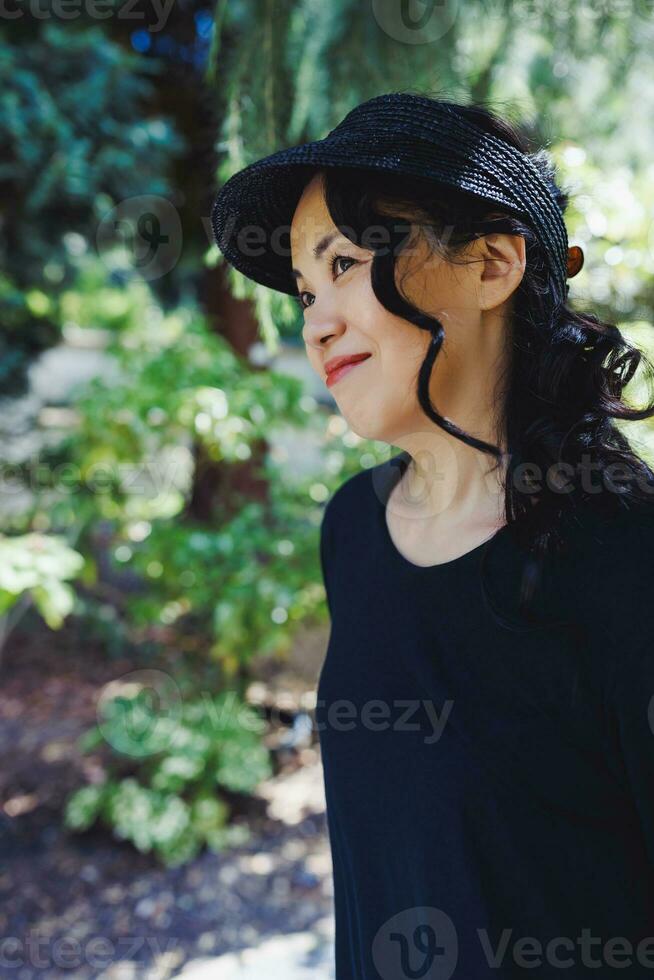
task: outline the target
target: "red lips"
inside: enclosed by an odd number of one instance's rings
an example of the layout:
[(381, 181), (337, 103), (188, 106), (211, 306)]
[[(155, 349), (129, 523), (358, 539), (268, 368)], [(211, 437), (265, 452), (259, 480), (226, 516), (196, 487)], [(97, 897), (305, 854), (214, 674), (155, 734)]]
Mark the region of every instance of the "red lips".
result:
[(362, 353), (349, 355), (345, 355), (332, 358), (325, 362), (324, 367), (328, 380), (330, 375), (342, 368), (347, 364), (354, 364), (366, 359), (371, 356), (369, 352), (364, 352)]

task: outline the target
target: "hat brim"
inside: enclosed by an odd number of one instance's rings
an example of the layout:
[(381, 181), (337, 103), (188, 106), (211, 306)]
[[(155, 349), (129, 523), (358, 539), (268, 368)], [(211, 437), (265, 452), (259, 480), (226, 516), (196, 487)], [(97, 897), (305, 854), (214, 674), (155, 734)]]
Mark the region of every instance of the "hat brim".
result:
[(358, 142), (345, 134), (338, 140), (321, 140), (278, 151), (249, 165), (229, 178), (218, 192), (211, 211), (211, 222), (215, 241), (229, 263), (247, 277), (265, 286), (289, 295), (297, 295), (297, 284), (291, 273), (290, 225), (302, 192), (314, 170), (323, 167), (343, 167), (353, 169), (397, 171), (398, 154), (389, 147), (389, 154), (366, 153), (359, 140), (355, 160), (346, 145)]

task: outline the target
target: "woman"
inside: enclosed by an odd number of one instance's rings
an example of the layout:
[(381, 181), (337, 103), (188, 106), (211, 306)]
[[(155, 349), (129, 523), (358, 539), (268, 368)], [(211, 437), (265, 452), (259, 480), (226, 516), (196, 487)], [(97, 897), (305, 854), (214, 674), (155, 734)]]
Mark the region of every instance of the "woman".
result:
[(250, 278), (299, 298), (307, 355), (355, 433), (402, 449), (399, 454), (350, 478), (331, 496), (321, 524), (321, 558), (332, 626), (319, 681), (317, 707), (333, 865), (337, 980), (559, 976), (654, 975), (654, 670), (651, 556), (654, 552), (654, 475), (612, 421), (650, 418), (654, 407), (628, 408), (621, 391), (644, 359), (613, 326), (567, 305), (567, 279), (582, 267), (581, 249), (569, 248), (563, 213), (567, 204), (546, 151), (530, 154), (520, 133), (486, 109), (400, 91), (358, 105), (324, 140), (276, 153), (237, 173), (222, 189), (211, 213), (216, 240), (230, 262)]

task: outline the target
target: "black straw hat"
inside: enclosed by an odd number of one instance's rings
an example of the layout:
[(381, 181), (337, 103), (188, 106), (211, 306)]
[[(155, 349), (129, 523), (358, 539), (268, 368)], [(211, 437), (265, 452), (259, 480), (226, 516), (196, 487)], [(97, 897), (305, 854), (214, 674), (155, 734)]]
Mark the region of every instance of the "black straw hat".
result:
[(563, 299), (567, 292), (566, 279), (580, 271), (584, 256), (578, 245), (569, 250), (565, 223), (551, 187), (528, 155), (461, 116), (453, 104), (422, 95), (399, 92), (377, 96), (353, 108), (325, 138), (278, 151), (236, 172), (221, 188), (212, 207), (211, 220), (215, 241), (227, 260), (248, 278), (285, 294), (296, 295), (298, 285), (291, 274), (290, 223), (304, 187), (315, 168), (338, 167), (370, 169), (426, 179), (470, 193), (523, 219), (533, 227), (545, 244)]

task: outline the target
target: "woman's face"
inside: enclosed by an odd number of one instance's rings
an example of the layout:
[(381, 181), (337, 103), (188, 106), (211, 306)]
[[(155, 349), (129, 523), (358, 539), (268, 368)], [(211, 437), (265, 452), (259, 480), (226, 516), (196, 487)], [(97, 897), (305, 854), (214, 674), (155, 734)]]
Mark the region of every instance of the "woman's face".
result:
[[(430, 333), (387, 311), (376, 298), (370, 282), (372, 251), (359, 247), (337, 232), (326, 207), (318, 173), (305, 188), (291, 223), (292, 266), (296, 272), (298, 292), (304, 309), (303, 337), (310, 363), (321, 379), (327, 381), (325, 365), (336, 357), (367, 354), (367, 358), (340, 374), (327, 386), (350, 428), (361, 437), (401, 446), (409, 434), (434, 426), (421, 410), (416, 396), (418, 372), (430, 342)], [(422, 310), (440, 318), (447, 333), (431, 374), (430, 393), (437, 411), (463, 426), (475, 420), (474, 404), (487, 388), (489, 363), (498, 355), (498, 330), (482, 329), (484, 293), (479, 291), (480, 263), (452, 265), (434, 254), (422, 235), (396, 261), (396, 278), (405, 296)], [(325, 235), (336, 235), (318, 256), (313, 251)]]

